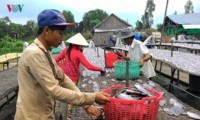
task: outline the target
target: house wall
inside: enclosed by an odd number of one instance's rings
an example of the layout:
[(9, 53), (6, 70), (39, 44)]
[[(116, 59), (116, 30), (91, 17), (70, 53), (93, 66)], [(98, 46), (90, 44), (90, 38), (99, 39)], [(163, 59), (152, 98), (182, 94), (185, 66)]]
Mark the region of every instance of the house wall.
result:
[[(117, 37), (114, 37), (115, 42), (118, 36), (119, 36), (119, 32), (118, 31), (117, 33), (117, 29), (123, 29), (128, 27), (128, 25), (127, 25), (119, 19), (118, 19), (114, 16), (110, 16), (109, 18), (103, 21), (102, 22), (96, 29), (105, 30), (104, 32), (95, 32), (94, 35), (94, 42), (96, 46), (100, 46), (106, 44), (106, 45), (111, 47), (115, 45), (115, 44), (110, 41), (109, 39), (110, 35), (114, 35)], [(107, 30), (116, 30), (116, 31), (105, 31)]]

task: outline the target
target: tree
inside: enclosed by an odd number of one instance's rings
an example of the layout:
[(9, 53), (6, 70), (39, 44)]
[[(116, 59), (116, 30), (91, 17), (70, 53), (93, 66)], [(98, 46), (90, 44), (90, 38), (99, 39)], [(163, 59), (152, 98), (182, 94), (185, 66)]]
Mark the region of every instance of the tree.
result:
[(83, 25), (83, 29), (84, 27), (83, 31), (91, 30), (94, 26), (95, 26), (101, 21), (107, 17), (108, 15), (105, 11), (98, 9), (94, 9), (96, 10), (92, 10), (84, 14), (82, 23)]
[[(31, 20), (27, 21), (27, 22), (25, 26), (26, 26), (26, 32), (25, 36), (31, 36), (35, 35), (36, 31), (34, 31), (34, 26), (36, 26), (36, 21), (32, 20)], [(33, 35), (33, 33), (34, 33), (34, 34)]]
[(143, 29), (143, 25), (142, 22), (137, 20), (136, 24), (136, 28), (135, 29), (139, 30)]
[(1, 38), (5, 35), (9, 35), (10, 27), (11, 20), (10, 19), (7, 15), (6, 17), (2, 18), (0, 18), (0, 32), (1, 30), (0, 34), (0, 38)]
[(184, 5), (185, 10), (185, 14), (187, 14), (194, 13), (193, 9), (193, 7), (194, 9), (193, 4), (191, 0), (188, 0), (185, 6)]
[(157, 31), (161, 32), (162, 28), (162, 24), (157, 24), (156, 27)]
[(144, 14), (142, 17), (143, 28), (151, 28), (151, 27), (153, 23), (153, 11), (155, 11), (155, 7), (154, 0), (147, 0), (146, 7)]
[(3, 21), (7, 23), (11, 23), (11, 21), (9, 17), (7, 16), (3, 18), (0, 18), (0, 21)]
[(63, 10), (63, 14), (65, 18), (68, 23), (74, 23), (75, 22), (74, 19), (74, 15), (70, 12), (72, 11)]
[[(63, 10), (63, 14), (66, 20), (66, 22), (71, 23), (75, 23), (74, 16), (71, 12), (72, 11)], [(66, 32), (67, 33), (72, 33), (74, 29), (74, 27), (67, 27)]]
[(83, 21), (82, 21), (78, 24), (77, 31), (77, 32), (81, 32), (85, 30), (84, 29)]

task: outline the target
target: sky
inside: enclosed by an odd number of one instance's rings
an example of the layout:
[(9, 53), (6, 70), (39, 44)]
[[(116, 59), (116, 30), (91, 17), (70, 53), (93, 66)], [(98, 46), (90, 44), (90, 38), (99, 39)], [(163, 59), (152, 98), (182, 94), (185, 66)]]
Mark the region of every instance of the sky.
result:
[[(61, 11), (66, 10), (67, 10), (71, 11), (74, 16), (75, 22), (79, 22), (83, 20), (82, 19), (84, 15), (84, 13), (88, 12), (91, 10), (100, 9), (108, 13), (108, 15), (112, 14), (113, 13), (122, 19), (126, 21), (134, 27), (137, 20), (141, 20), (141, 18), (144, 13), (146, 6), (146, 1), (148, 0), (0, 0), (0, 18), (2, 18), (6, 16), (8, 16), (12, 22), (21, 24), (25, 24), (29, 20), (35, 20), (37, 23), (37, 16), (42, 10), (47, 9), (56, 9)], [(152, 26), (154, 29), (158, 23), (159, 24), (163, 23), (164, 14), (165, 10), (166, 2), (168, 0), (154, 0), (155, 6), (156, 4), (155, 10), (153, 13), (154, 18), (153, 16), (154, 23)], [(167, 15), (172, 15), (176, 11), (178, 15), (179, 14), (184, 14), (185, 10), (184, 7), (188, 0), (169, 0), (168, 8), (167, 11)], [(7, 5), (23, 5), (22, 11), (20, 12), (9, 12)], [(194, 8), (194, 13), (200, 13), (200, 0), (192, 0)]]

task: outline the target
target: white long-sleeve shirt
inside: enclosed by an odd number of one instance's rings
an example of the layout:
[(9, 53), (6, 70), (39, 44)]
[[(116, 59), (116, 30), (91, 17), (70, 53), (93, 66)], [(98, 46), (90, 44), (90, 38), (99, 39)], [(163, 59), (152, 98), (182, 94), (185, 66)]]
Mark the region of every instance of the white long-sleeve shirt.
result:
[[(134, 39), (130, 47), (129, 48), (128, 58), (129, 56), (130, 60), (134, 60), (139, 62), (141, 58), (142, 59), (145, 55), (145, 54), (149, 54), (151, 55), (151, 54), (147, 47), (140, 41)], [(154, 70), (153, 66), (150, 60), (146, 61), (141, 69), (142, 73), (148, 78), (156, 76), (156, 74)]]

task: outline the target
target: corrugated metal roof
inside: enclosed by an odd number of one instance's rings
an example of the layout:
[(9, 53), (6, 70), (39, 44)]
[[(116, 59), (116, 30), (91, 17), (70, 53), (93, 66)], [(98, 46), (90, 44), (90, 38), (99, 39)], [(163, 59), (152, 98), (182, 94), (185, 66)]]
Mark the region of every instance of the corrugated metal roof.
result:
[(195, 24), (196, 25), (200, 24), (200, 13), (196, 13), (192, 14), (187, 14), (177, 15), (173, 15), (167, 16), (170, 20), (177, 24), (186, 25)]

